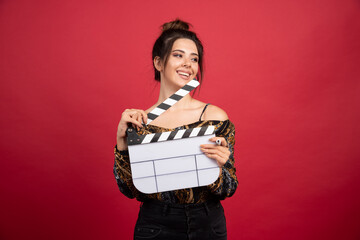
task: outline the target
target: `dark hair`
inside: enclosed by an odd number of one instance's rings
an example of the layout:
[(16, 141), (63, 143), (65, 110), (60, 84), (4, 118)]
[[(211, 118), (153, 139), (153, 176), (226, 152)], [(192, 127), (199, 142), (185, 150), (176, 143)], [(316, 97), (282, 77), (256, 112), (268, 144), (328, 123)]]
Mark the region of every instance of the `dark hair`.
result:
[[(201, 82), (203, 74), (203, 47), (201, 42), (198, 38), (195, 33), (189, 30), (189, 26), (190, 24), (179, 19), (175, 19), (177, 20), (166, 23), (162, 25), (162, 33), (155, 42), (152, 52), (152, 61), (157, 56), (166, 64), (174, 43), (178, 39), (183, 38), (192, 40), (195, 44), (197, 48), (199, 57), (198, 62), (199, 70), (197, 74), (197, 80)], [(155, 80), (160, 82), (160, 72), (153, 65), (155, 73)]]

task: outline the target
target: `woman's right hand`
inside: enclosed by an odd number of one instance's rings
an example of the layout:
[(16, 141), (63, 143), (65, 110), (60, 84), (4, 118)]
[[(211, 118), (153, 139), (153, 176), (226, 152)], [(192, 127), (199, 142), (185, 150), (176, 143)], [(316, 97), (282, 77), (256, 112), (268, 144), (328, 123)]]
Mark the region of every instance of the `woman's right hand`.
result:
[(117, 134), (117, 148), (119, 151), (128, 149), (127, 148), (126, 137), (126, 131), (128, 127), (128, 123), (131, 123), (133, 127), (138, 129), (136, 130), (138, 130), (142, 127), (143, 127), (142, 123), (147, 123), (147, 115), (145, 111), (138, 109), (126, 109), (122, 114), (120, 121), (118, 125)]

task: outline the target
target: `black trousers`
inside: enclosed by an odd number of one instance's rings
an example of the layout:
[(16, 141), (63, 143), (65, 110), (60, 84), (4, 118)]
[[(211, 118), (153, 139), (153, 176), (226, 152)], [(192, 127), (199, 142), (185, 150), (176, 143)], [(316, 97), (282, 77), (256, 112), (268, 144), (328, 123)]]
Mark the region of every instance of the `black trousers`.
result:
[(219, 201), (208, 202), (201, 204), (166, 204), (156, 201), (149, 202), (144, 202), (141, 206), (137, 222), (135, 226), (134, 239), (139, 240), (143, 239), (170, 240), (226, 240), (227, 238), (226, 222), (223, 208)]

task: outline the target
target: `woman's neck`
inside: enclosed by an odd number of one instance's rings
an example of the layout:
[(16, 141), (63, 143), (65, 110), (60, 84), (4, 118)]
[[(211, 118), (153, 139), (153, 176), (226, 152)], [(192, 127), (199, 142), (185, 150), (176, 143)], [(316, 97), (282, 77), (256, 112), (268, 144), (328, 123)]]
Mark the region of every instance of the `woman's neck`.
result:
[[(160, 89), (158, 101), (157, 101), (156, 105), (160, 104), (172, 95), (177, 91), (180, 89), (178, 88), (176, 88), (172, 87), (172, 88), (165, 86), (162, 84), (161, 83)], [(193, 99), (190, 94), (187, 94), (179, 101), (175, 105), (171, 107), (172, 110), (179, 109), (183, 109), (188, 108), (191, 103)]]

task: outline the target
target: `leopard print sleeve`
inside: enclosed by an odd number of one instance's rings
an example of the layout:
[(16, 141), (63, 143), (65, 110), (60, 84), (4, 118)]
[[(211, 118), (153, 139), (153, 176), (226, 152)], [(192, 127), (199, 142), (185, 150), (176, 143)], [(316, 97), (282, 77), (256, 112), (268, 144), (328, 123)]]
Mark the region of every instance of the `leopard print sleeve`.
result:
[(116, 146), (115, 145), (114, 153), (115, 157), (113, 171), (116, 181), (120, 191), (126, 196), (129, 198), (134, 198), (134, 191), (136, 191), (133, 186), (131, 173), (128, 150), (120, 151), (118, 151)]
[(230, 197), (234, 194), (236, 190), (238, 185), (238, 181), (235, 173), (236, 173), (235, 163), (234, 156), (235, 134), (235, 128), (234, 124), (229, 121), (225, 121), (221, 127), (216, 130), (216, 136), (225, 138), (227, 142), (230, 151), (230, 155), (228, 160), (222, 168), (221, 174), (217, 180), (213, 183), (208, 186), (212, 194), (216, 195), (220, 199), (225, 199), (226, 197)]

